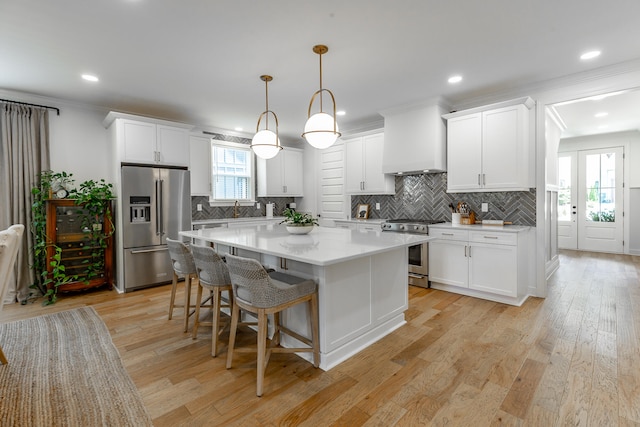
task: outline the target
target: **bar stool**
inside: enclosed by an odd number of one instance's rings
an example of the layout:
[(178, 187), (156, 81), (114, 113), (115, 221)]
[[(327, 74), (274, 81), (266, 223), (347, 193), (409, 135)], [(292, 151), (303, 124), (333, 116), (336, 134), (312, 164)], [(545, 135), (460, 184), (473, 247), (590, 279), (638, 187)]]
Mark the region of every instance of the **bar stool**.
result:
[[(199, 317), (199, 307), (196, 305), (195, 320), (193, 330), (192, 338), (196, 339), (199, 325), (212, 325), (212, 348), (211, 353), (213, 357), (217, 357), (217, 352), (219, 337), (224, 329), (221, 325), (221, 308), (224, 307), (231, 309), (233, 300), (231, 281), (227, 267), (223, 259), (217, 254), (213, 248), (206, 246), (199, 246), (193, 245), (192, 251), (199, 282), (197, 296), (198, 300), (201, 300), (203, 287), (209, 289), (213, 294), (213, 303), (212, 307), (213, 313), (212, 322), (200, 322)], [(229, 304), (222, 304), (222, 292), (228, 291), (229, 299)]]
[[(231, 255), (226, 255), (226, 259), (232, 284), (233, 294), (233, 303), (230, 333), (226, 367), (231, 369), (237, 327), (239, 319), (240, 309), (256, 314), (258, 319), (257, 356), (257, 396), (262, 396), (263, 390), (264, 375), (271, 353), (276, 352), (290, 353), (297, 352), (313, 352), (313, 367), (319, 367), (319, 339), (318, 300), (317, 285), (315, 281), (301, 278), (279, 272), (268, 273), (258, 261)], [(294, 305), (307, 302), (309, 309), (312, 338), (305, 337), (280, 324), (280, 312)], [(277, 347), (280, 343), (280, 337), (283, 333), (295, 338), (310, 347), (292, 348)], [(267, 326), (268, 314), (273, 314), (275, 331), (269, 347), (267, 349)]]
[[(191, 288), (192, 280), (197, 277), (197, 273), (192, 254), (189, 248), (184, 242), (168, 238), (166, 239), (173, 269), (173, 276), (171, 294), (168, 319), (172, 319), (174, 308), (180, 307), (184, 307), (184, 332), (187, 332), (188, 328), (189, 318), (196, 311), (189, 312), (190, 308), (195, 308), (201, 304), (191, 304)], [(185, 300), (184, 304), (175, 304), (175, 298), (178, 279), (178, 275), (183, 275), (185, 279)]]

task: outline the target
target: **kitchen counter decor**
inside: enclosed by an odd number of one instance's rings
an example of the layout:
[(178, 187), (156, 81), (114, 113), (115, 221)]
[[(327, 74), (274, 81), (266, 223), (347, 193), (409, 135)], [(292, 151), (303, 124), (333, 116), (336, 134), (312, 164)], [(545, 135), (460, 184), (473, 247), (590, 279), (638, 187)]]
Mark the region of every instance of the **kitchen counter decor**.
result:
[(280, 224), (285, 224), (287, 231), (292, 234), (307, 234), (313, 229), (314, 225), (318, 225), (318, 221), (309, 214), (307, 213), (301, 213), (287, 207), (283, 213), (284, 219)]

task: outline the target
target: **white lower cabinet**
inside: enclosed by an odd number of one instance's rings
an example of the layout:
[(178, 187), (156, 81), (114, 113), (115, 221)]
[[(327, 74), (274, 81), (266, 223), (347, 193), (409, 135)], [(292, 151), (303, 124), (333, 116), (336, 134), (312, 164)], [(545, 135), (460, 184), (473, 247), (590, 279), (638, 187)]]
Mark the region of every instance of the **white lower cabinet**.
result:
[(501, 295), (505, 295), (511, 297), (516, 297), (518, 292), (517, 263), (517, 247), (504, 245), (477, 243), (471, 243), (468, 248), (469, 256), (469, 288)]
[(487, 231), (465, 230), (450, 228), (430, 228), (429, 235), (438, 239), (429, 243), (429, 280), (434, 288), (516, 305), (521, 305), (527, 297), (528, 281), (527, 274), (526, 251), (527, 227), (522, 227), (522, 232)]
[(467, 241), (455, 241), (442, 240), (429, 242), (429, 281), (436, 282), (455, 286), (464, 287), (469, 287), (469, 276), (468, 259), (466, 255), (467, 245)]

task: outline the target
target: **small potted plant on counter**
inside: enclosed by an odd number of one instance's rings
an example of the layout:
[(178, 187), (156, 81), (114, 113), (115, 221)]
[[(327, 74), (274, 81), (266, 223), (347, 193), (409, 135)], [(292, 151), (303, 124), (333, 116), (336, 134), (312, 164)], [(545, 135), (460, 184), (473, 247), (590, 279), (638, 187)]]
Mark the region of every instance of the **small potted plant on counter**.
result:
[(314, 218), (308, 213), (301, 213), (289, 208), (284, 210), (283, 215), (286, 218), (280, 224), (285, 224), (287, 231), (292, 234), (307, 234), (313, 229), (314, 225), (318, 225), (318, 221)]

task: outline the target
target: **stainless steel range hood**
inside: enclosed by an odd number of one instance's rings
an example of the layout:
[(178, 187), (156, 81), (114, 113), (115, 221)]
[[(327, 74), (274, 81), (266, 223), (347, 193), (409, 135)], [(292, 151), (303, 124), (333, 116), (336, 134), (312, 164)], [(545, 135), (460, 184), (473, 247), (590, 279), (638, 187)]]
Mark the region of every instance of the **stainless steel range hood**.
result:
[(380, 112), (384, 119), (383, 173), (391, 174), (411, 174), (434, 173), (446, 171), (446, 125), (442, 115), (450, 111), (444, 102), (439, 98), (418, 104), (387, 110)]

